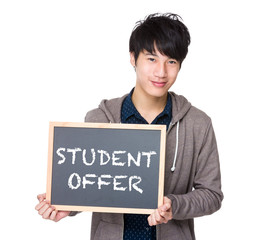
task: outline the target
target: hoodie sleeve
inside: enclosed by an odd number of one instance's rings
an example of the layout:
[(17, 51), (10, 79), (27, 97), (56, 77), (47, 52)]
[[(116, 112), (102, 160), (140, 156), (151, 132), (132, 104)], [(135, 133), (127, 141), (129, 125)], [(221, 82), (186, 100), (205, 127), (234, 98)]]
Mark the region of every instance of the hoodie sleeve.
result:
[(221, 202), (223, 199), (223, 194), (221, 190), (221, 179), (219, 159), (216, 140), (213, 128), (211, 122), (207, 128), (206, 132), (201, 149), (198, 155), (195, 174), (193, 183), (194, 189), (193, 191), (186, 194), (181, 195), (177, 195), (173, 194), (168, 195), (172, 202), (172, 208), (173, 218), (179, 220), (189, 219), (205, 215), (209, 215), (221, 208)]

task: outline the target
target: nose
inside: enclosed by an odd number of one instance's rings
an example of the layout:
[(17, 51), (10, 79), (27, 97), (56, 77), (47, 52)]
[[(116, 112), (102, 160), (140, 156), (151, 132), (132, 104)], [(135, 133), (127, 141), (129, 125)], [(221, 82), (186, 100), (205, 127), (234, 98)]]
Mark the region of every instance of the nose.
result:
[(155, 76), (161, 78), (165, 78), (167, 75), (167, 71), (165, 63), (163, 63), (159, 62), (156, 66), (154, 73)]

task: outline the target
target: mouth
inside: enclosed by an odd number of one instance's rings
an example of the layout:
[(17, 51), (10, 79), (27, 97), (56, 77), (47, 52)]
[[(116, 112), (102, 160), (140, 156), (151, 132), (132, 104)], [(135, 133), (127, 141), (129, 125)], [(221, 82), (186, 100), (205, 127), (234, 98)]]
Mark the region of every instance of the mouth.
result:
[(168, 82), (161, 82), (155, 81), (151, 81), (154, 86), (159, 87), (160, 87), (160, 88), (165, 86), (167, 83)]

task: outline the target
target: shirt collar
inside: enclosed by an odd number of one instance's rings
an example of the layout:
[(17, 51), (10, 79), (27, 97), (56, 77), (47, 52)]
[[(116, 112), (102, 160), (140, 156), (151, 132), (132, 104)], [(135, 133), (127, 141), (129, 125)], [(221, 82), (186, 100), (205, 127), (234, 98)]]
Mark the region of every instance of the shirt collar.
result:
[(172, 116), (172, 102), (170, 94), (168, 92), (168, 97), (166, 105), (164, 109), (156, 118), (156, 119), (165, 115), (167, 115), (170, 119)]
[[(134, 90), (134, 87), (125, 99), (123, 103), (122, 110), (122, 114), (121, 118), (124, 123), (129, 117), (130, 117), (134, 115), (139, 118), (141, 118), (143, 119), (139, 112), (137, 110), (133, 103), (131, 98)], [(164, 109), (156, 118), (157, 119), (167, 114), (170, 119), (172, 116), (172, 102), (170, 94), (168, 92), (168, 97), (166, 105)]]
[(122, 110), (122, 114), (121, 118), (122, 122), (124, 122), (130, 117), (134, 115), (138, 116), (140, 115), (137, 110), (133, 103), (131, 98), (132, 96), (132, 94), (134, 90), (134, 87), (125, 99), (123, 103)]

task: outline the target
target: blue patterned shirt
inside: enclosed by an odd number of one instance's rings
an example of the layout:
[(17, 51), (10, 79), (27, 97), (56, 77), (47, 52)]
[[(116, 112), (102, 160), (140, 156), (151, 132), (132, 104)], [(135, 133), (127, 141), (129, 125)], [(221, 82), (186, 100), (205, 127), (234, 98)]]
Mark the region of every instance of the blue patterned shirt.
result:
[[(124, 235), (123, 240), (156, 240), (156, 226), (150, 227), (147, 220), (148, 215), (142, 214), (124, 214)], [(121, 112), (121, 123), (142, 124), (149, 124), (140, 114), (137, 110), (133, 103), (131, 98), (133, 93), (134, 89), (133, 89), (123, 102)], [(151, 124), (162, 124), (167, 126), (167, 130), (171, 121), (172, 115), (172, 103), (170, 95), (168, 93), (168, 98), (167, 103), (164, 110), (155, 118)]]

